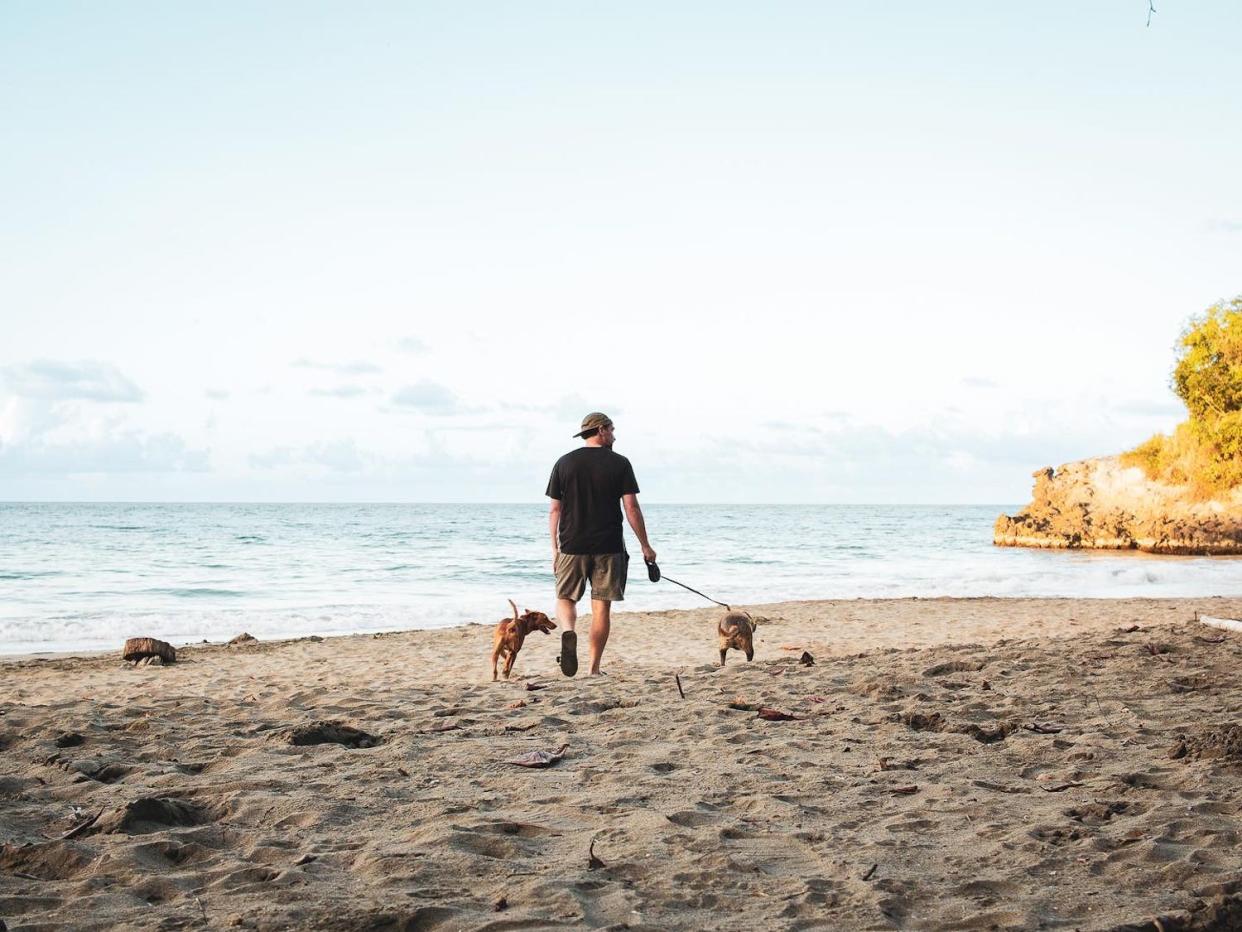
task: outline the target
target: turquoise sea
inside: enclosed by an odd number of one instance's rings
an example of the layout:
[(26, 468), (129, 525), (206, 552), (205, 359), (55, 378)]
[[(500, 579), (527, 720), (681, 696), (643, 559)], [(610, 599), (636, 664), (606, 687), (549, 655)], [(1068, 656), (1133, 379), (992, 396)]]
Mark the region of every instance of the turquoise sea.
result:
[[(0, 504), (0, 653), (116, 647), (125, 637), (147, 633), (179, 643), (230, 638), (244, 630), (260, 638), (435, 627), (497, 620), (508, 613), (507, 599), (551, 613), (553, 602), (545, 505), (109, 504)], [(1242, 562), (1235, 558), (1183, 558), (1019, 550), (991, 546), (991, 527), (997, 515), (1016, 506), (666, 505), (644, 505), (652, 541), (664, 572), (724, 602), (743, 604), (798, 599), (921, 596), (1088, 596), (1093, 597), (1242, 595)], [(700, 607), (709, 603), (666, 582), (651, 585), (631, 539), (634, 560), (625, 608)]]

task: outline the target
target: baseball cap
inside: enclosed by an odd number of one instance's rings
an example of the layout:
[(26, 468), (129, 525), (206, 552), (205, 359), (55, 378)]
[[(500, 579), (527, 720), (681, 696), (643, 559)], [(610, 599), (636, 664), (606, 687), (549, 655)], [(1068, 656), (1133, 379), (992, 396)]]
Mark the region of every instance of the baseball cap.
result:
[(586, 434), (604, 427), (610, 427), (613, 423), (610, 417), (600, 412), (592, 412), (584, 417), (581, 423), (581, 430), (572, 436), (577, 437), (582, 437)]

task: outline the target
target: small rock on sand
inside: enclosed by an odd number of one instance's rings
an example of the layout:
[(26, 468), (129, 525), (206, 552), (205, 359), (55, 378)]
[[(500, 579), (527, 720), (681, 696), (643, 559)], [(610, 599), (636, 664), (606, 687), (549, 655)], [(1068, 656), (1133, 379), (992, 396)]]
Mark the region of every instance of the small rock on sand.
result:
[(356, 749), (374, 747), (382, 743), (381, 739), (352, 726), (333, 721), (316, 721), (294, 727), (286, 732), (288, 743), (294, 746), (308, 746), (333, 743)]

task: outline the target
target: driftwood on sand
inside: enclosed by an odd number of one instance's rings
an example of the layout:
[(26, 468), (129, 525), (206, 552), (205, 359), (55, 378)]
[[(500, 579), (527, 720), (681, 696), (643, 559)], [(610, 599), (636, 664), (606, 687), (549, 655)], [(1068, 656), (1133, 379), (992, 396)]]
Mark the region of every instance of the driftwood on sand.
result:
[(139, 661), (158, 656), (164, 663), (174, 663), (176, 659), (176, 649), (167, 642), (151, 638), (130, 638), (124, 644), (122, 656), (125, 661)]
[(1203, 615), (1197, 619), (1202, 623), (1215, 628), (1242, 633), (1242, 621), (1233, 619), (1219, 618)]

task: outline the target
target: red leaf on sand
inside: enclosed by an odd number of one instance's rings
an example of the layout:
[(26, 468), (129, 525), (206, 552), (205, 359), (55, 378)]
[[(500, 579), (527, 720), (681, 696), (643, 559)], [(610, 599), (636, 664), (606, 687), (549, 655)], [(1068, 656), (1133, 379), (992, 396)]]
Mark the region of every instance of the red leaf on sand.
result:
[(555, 752), (541, 750), (535, 751), (505, 761), (509, 764), (530, 768), (543, 768), (551, 766), (561, 760), (568, 745), (564, 744)]
[(764, 707), (759, 709), (757, 714), (759, 718), (769, 721), (787, 721), (798, 720), (799, 717), (776, 709)]

